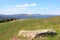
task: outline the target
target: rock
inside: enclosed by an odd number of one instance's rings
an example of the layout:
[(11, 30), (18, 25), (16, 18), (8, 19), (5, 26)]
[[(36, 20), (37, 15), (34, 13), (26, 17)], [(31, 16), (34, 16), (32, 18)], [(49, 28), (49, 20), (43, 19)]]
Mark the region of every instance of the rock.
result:
[(18, 37), (19, 36), (27, 37), (31, 39), (36, 38), (41, 36), (52, 35), (56, 35), (57, 34), (55, 30), (51, 29), (47, 29), (43, 30), (22, 30), (18, 33)]
[(31, 38), (35, 38), (36, 34), (36, 32), (35, 31), (27, 30), (22, 30), (18, 33), (18, 37), (19, 36), (27, 37), (33, 39)]
[(53, 35), (51, 36), (57, 35), (56, 31), (52, 29), (47, 29), (45, 30), (41, 30), (38, 32), (36, 34), (35, 38), (42, 36), (43, 37), (49, 35)]
[(48, 30), (47, 34), (53, 35), (57, 35), (56, 31), (52, 29), (51, 29), (49, 30)]

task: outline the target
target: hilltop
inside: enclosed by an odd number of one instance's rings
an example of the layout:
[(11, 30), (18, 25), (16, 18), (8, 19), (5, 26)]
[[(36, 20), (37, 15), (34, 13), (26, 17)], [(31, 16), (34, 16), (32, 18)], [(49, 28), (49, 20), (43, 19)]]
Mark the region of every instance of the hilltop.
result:
[(19, 20), (13, 21), (2, 23), (0, 23), (0, 40), (8, 40), (13, 37), (16, 36), (17, 36), (17, 35), (19, 31), (24, 29), (25, 30), (31, 30), (44, 29), (50, 29), (48, 28), (53, 29), (55, 29), (57, 32), (57, 36), (53, 37), (50, 36), (42, 38), (34, 39), (35, 40), (40, 40), (38, 39), (43, 40), (60, 40), (60, 16), (56, 16), (58, 17), (45, 18), (40, 18), (42, 19), (38, 18), (35, 18), (31, 19), (33, 18), (29, 19)]

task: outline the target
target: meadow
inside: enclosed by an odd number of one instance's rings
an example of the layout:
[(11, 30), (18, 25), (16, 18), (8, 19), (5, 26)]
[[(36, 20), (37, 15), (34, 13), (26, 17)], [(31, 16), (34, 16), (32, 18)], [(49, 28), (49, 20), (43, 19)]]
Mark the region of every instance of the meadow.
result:
[(40, 19), (36, 18), (26, 19), (13, 21), (8, 22), (0, 23), (0, 40), (9, 40), (13, 37), (18, 35), (16, 34), (18, 34), (20, 30), (34, 30), (47, 29), (52, 29), (56, 30), (57, 34), (57, 35), (53, 37), (54, 36), (48, 36), (41, 38), (43, 37), (34, 39), (32, 40), (60, 40), (60, 16), (56, 16), (58, 17), (45, 18), (40, 18), (42, 19), (38, 18)]

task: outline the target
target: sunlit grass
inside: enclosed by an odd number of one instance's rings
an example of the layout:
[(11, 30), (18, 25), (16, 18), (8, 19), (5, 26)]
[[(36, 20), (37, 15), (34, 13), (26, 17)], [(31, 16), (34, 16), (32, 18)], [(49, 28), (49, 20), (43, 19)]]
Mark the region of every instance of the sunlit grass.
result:
[(12, 22), (14, 21), (2, 23), (0, 23), (0, 40), (9, 40), (11, 37), (16, 36), (17, 36), (17, 35), (19, 31), (24, 29), (27, 30), (32, 30), (45, 29), (55, 29), (57, 32), (57, 36), (53, 37), (47, 36), (49, 37), (37, 38), (32, 40), (60, 40), (60, 17), (52, 17), (54, 18), (50, 18), (40, 19), (29, 19), (17, 21)]

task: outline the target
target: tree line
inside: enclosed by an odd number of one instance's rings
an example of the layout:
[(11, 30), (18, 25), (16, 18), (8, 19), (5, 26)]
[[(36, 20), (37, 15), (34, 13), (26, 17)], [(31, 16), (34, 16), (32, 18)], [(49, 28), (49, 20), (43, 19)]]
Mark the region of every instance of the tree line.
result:
[(7, 22), (15, 20), (20, 20), (17, 18), (6, 18), (8, 19), (0, 20), (0, 23)]

